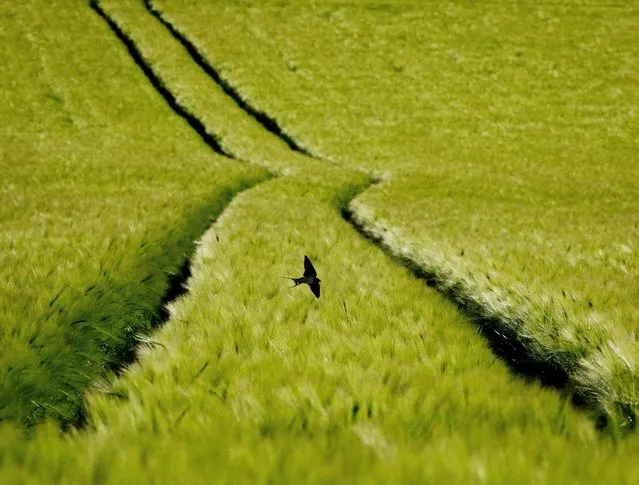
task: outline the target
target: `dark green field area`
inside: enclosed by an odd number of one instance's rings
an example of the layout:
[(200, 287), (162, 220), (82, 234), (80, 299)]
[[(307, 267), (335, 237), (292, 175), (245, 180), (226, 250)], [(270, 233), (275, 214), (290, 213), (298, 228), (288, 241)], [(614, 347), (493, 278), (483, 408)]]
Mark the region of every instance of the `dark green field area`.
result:
[[(182, 0), (111, 0), (63, 5), (33, 0), (0, 9), (0, 114), (0, 269), (0, 483), (637, 483), (638, 294), (639, 178), (637, 154), (638, 7), (578, 1), (539, 4), (399, 1), (230, 2)], [(321, 299), (281, 278), (301, 274), (304, 254), (312, 258), (322, 279)]]

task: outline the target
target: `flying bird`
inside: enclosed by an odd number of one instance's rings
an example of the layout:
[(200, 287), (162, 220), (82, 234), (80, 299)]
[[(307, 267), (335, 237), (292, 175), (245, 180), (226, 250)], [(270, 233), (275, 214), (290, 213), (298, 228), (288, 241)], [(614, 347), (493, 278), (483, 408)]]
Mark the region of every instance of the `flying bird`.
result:
[(317, 278), (317, 273), (311, 262), (305, 254), (304, 261), (304, 272), (303, 276), (299, 278), (285, 277), (284, 278), (293, 280), (295, 284), (293, 287), (295, 287), (303, 283), (308, 284), (312, 292), (316, 298), (320, 298), (320, 283), (321, 279)]

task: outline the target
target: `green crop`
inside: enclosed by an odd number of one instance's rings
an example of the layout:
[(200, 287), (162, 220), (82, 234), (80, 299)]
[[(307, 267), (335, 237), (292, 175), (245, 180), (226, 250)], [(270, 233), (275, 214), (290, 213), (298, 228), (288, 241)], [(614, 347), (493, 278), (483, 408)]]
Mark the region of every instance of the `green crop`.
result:
[[(1, 80), (8, 122), (3, 128), (2, 261), (2, 353), (0, 359), (0, 483), (432, 483), (633, 483), (637, 438), (620, 434), (632, 428), (635, 377), (631, 320), (619, 324), (617, 312), (633, 319), (632, 291), (621, 284), (634, 281), (634, 163), (603, 144), (595, 151), (595, 135), (578, 140), (565, 135), (583, 120), (577, 111), (567, 128), (552, 116), (536, 125), (531, 120), (547, 91), (526, 63), (501, 84), (485, 79), (507, 50), (529, 42), (523, 53), (570, 58), (576, 73), (588, 80), (588, 64), (568, 54), (579, 47), (580, 26), (618, 24), (607, 32), (609, 64), (622, 57), (632, 76), (632, 8), (602, 8), (579, 3), (530, 8), (515, 4), (468, 5), (448, 3), (427, 7), (417, 2), (222, 2), (109, 0), (56, 8), (35, 0), (0, 12), (9, 19)], [(588, 107), (603, 119), (617, 112), (619, 138), (632, 144), (633, 101), (623, 89), (617, 108)], [(311, 257), (323, 282), (321, 299), (281, 278), (301, 272), (304, 253)], [(483, 126), (508, 115), (524, 121), (508, 143)], [(590, 259), (601, 244), (624, 240), (616, 269)], [(573, 18), (557, 39), (534, 36), (540, 21), (555, 29)], [(52, 89), (66, 111), (46, 103), (45, 90)], [(613, 418), (607, 432), (598, 432), (592, 418)], [(553, 97), (567, 99), (575, 92), (559, 82)], [(605, 179), (615, 210), (594, 186)], [(617, 161), (616, 171), (602, 170), (604, 157)], [(583, 155), (561, 158), (561, 144)], [(609, 280), (598, 287), (590, 272)], [(575, 391), (587, 407), (574, 406)]]

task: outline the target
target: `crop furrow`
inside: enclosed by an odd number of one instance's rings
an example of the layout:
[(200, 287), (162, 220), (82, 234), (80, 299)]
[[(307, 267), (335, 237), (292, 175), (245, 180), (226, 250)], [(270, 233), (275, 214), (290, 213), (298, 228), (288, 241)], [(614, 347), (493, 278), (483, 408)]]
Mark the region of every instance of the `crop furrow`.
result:
[[(192, 261), (196, 254), (197, 244), (194, 242), (190, 252), (176, 271), (167, 274), (168, 286), (159, 303), (157, 311), (151, 322), (150, 328), (155, 331), (166, 323), (171, 318), (170, 305), (189, 292), (188, 281), (192, 274), (191, 269)], [(194, 241), (200, 240), (203, 236), (222, 216), (232, 202), (244, 192), (248, 191), (265, 182), (278, 177), (268, 172), (266, 177), (256, 180), (246, 180), (243, 185), (232, 191), (230, 190), (222, 197), (224, 203), (215, 214), (208, 214), (211, 218), (203, 231), (196, 235)], [(117, 374), (137, 360), (137, 344), (152, 342), (145, 336), (136, 334), (135, 339), (136, 345), (122, 353), (122, 357), (114, 369)]]
[(156, 75), (144, 58), (144, 56), (133, 41), (124, 31), (101, 7), (99, 0), (92, 0), (90, 5), (106, 22), (117, 37), (126, 47), (133, 60), (146, 76), (154, 87), (163, 97), (169, 106), (193, 128), (198, 133), (205, 143), (211, 147), (217, 153), (225, 157), (233, 158), (221, 145), (219, 140), (215, 135), (208, 132), (205, 126), (198, 117), (193, 114), (182, 104), (178, 100), (166, 86), (160, 77)]
[[(541, 353), (534, 339), (520, 334), (513, 328), (524, 324), (522, 319), (513, 320), (512, 316), (499, 315), (492, 311), (477, 298), (476, 294), (462, 278), (451, 278), (448, 269), (441, 267), (424, 265), (417, 262), (386, 239), (382, 231), (376, 231), (371, 223), (357, 214), (350, 203), (356, 198), (354, 197), (342, 211), (343, 216), (356, 231), (379, 247), (386, 255), (409, 270), (413, 275), (438, 291), (443, 297), (452, 302), (472, 321), (479, 327), (482, 335), (489, 343), (495, 354), (504, 360), (512, 370), (525, 376), (538, 378), (543, 384), (560, 389), (565, 388), (569, 382), (568, 364), (571, 360), (567, 355), (559, 353), (553, 355)], [(508, 324), (504, 323), (508, 319)]]
[(155, 8), (151, 0), (144, 0), (144, 3), (147, 8), (171, 33), (175, 38), (188, 52), (196, 64), (206, 72), (214, 82), (218, 84), (222, 90), (236, 102), (239, 107), (256, 120), (268, 131), (283, 140), (292, 150), (313, 158), (320, 158), (307, 148), (303, 146), (284, 130), (280, 125), (277, 120), (261, 110), (251, 105), (228, 80), (223, 77), (215, 66), (213, 66), (199, 50), (194, 43), (183, 34), (169, 21), (162, 14), (159, 10)]

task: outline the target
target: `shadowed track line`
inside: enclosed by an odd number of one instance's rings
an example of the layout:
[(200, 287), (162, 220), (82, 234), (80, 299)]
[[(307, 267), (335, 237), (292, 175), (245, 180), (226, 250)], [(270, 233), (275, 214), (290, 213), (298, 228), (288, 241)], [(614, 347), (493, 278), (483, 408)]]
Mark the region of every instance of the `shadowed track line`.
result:
[[(559, 389), (567, 388), (569, 383), (569, 374), (565, 366), (559, 365), (556, 361), (534, 358), (528, 347), (533, 341), (525, 342), (512, 328), (502, 325), (498, 318), (486, 315), (479, 306), (469, 298), (464, 297), (465, 292), (459, 290), (459, 285), (442, 285), (440, 275), (433, 271), (428, 271), (416, 263), (411, 259), (396, 252), (386, 243), (382, 237), (369, 230), (354, 214), (350, 204), (342, 209), (342, 216), (355, 230), (378, 247), (390, 258), (398, 264), (408, 269), (413, 276), (424, 281), (428, 286), (433, 288), (447, 300), (455, 304), (458, 310), (478, 326), (483, 337), (488, 341), (493, 352), (505, 361), (513, 371), (523, 376), (537, 378), (542, 384)], [(361, 191), (352, 201), (365, 191)], [(365, 189), (367, 190), (372, 187), (374, 183)]]
[[(180, 267), (175, 272), (168, 274), (168, 287), (160, 302), (158, 314), (152, 319), (151, 328), (155, 330), (168, 322), (171, 316), (169, 306), (172, 303), (188, 292), (187, 281), (192, 276), (191, 267), (191, 262), (197, 250), (196, 244), (191, 253), (187, 255)], [(229, 191), (229, 196), (224, 205), (210, 222), (203, 232), (206, 233), (219, 219), (234, 200), (243, 193), (254, 188), (259, 185), (278, 177), (270, 173), (266, 176), (257, 180), (251, 180), (243, 186), (233, 192)], [(137, 360), (137, 346), (125, 353), (115, 369), (116, 376)], [(138, 343), (144, 343), (152, 345), (156, 343), (145, 336), (139, 335), (137, 338)], [(200, 234), (195, 240), (201, 239), (203, 234)]]
[(153, 86), (163, 97), (172, 109), (189, 124), (212, 149), (217, 153), (228, 158), (235, 158), (222, 147), (217, 137), (207, 131), (206, 126), (194, 115), (185, 107), (184, 107), (164, 84), (162, 80), (155, 73), (146, 62), (143, 55), (133, 41), (120, 27), (102, 8), (99, 4), (99, 0), (92, 0), (90, 4), (91, 8), (99, 14), (106, 22), (118, 38), (126, 47), (130, 55), (149, 80)]
[(258, 108), (253, 107), (250, 103), (243, 98), (240, 94), (201, 53), (198, 48), (169, 21), (165, 18), (159, 10), (154, 7), (152, 1), (148, 0), (144, 0), (144, 3), (149, 12), (155, 17), (170, 31), (173, 36), (187, 51), (194, 61), (228, 96), (232, 98), (241, 109), (256, 120), (268, 131), (283, 140), (292, 150), (312, 158), (316, 159), (320, 158), (309, 150), (301, 145), (281, 127), (277, 120)]

